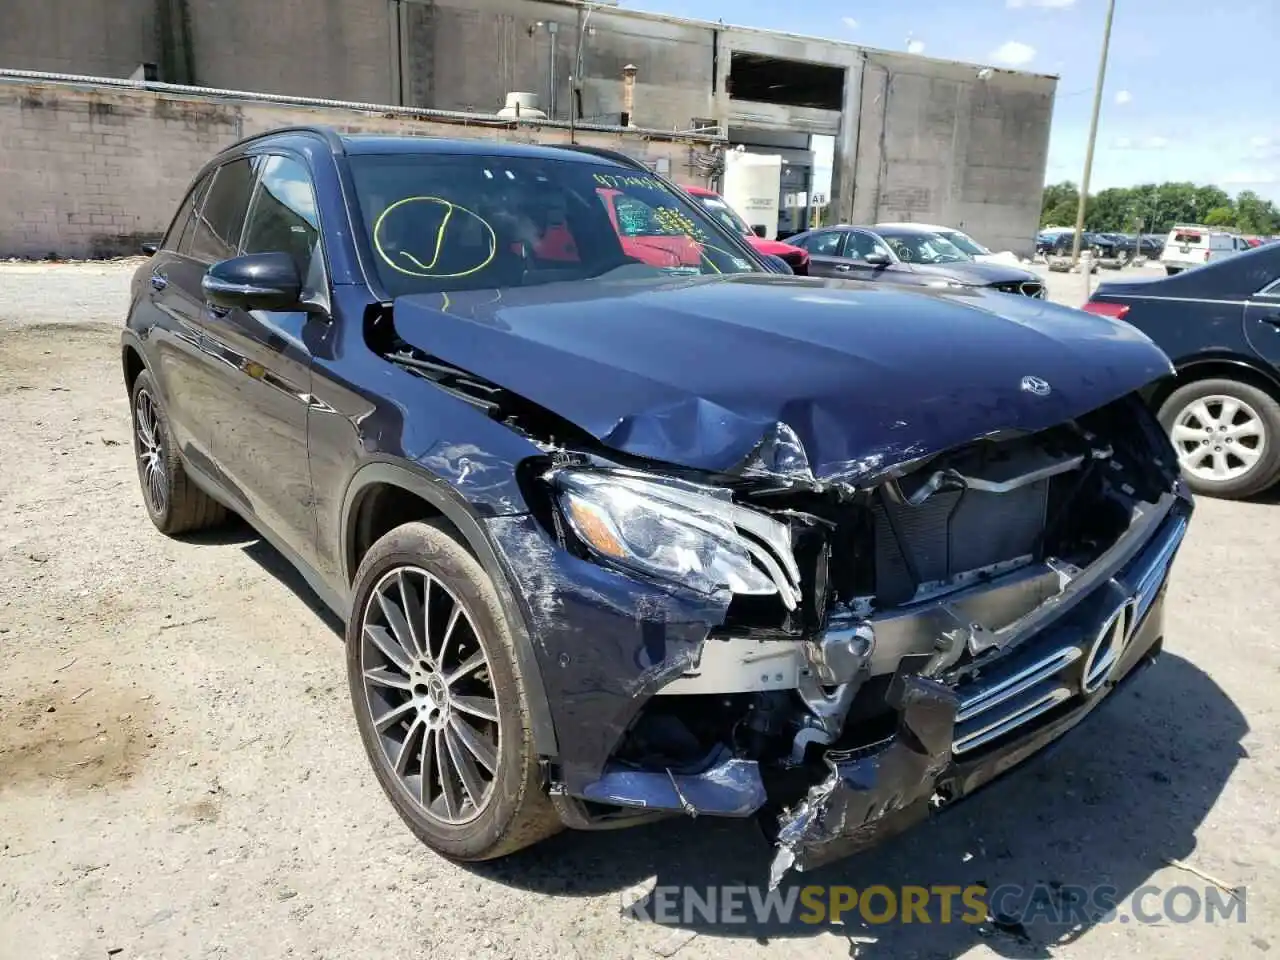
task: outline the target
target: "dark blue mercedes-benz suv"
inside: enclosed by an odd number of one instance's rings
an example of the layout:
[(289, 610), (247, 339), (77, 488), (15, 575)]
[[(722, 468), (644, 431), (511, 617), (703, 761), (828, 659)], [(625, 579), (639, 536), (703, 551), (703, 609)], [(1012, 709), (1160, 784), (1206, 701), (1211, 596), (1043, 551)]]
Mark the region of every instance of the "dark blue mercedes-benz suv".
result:
[(379, 782), (410, 828), (436, 851), (468, 861), (507, 855), (563, 827), (600, 828), (669, 815), (758, 816), (776, 843), (773, 877), (846, 854), (975, 789), (1071, 728), (1162, 647), (1165, 582), (1193, 510), (1169, 442), (1138, 393), (1171, 372), (1168, 358), (1132, 326), (1032, 299), (972, 289), (908, 289), (785, 276), (676, 188), (631, 159), (604, 151), (283, 129), (227, 148), (199, 173), (164, 238), (136, 274), (122, 348), (143, 498), (155, 526), (170, 535), (212, 526), (237, 513), (280, 551), (345, 622), (350, 693), (359, 730)]

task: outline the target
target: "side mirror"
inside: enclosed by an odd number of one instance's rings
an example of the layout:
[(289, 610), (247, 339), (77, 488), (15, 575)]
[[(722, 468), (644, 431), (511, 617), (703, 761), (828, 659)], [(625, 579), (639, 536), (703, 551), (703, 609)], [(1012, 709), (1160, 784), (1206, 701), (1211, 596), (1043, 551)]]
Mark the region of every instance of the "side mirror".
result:
[(752, 230), (755, 236), (762, 239), (767, 238), (767, 228), (763, 225), (753, 225)]
[(794, 272), (788, 262), (782, 258), (776, 255), (769, 254), (764, 256), (765, 261), (767, 262), (773, 272), (786, 275), (794, 275)]
[(870, 265), (877, 266), (886, 266), (890, 264), (891, 260), (889, 256), (882, 252), (873, 252), (865, 255), (864, 262)]
[(294, 260), (288, 253), (271, 252), (240, 256), (213, 264), (202, 278), (202, 289), (206, 299), (211, 305), (226, 309), (281, 311), (301, 309), (302, 281)]
[(159, 250), (161, 241), (155, 240), (142, 242), (140, 246), (142, 252), (148, 256), (154, 256)]

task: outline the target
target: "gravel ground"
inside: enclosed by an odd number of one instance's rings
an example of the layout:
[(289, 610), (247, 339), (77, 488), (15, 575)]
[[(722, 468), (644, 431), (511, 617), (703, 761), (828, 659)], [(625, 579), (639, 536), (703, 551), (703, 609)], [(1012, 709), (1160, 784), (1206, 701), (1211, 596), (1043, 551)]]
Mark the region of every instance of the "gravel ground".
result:
[[(417, 844), (383, 798), (366, 764), (348, 707), (338, 629), (276, 554), (244, 528), (180, 542), (156, 534), (140, 503), (117, 351), (131, 264), (0, 266), (0, 628), (0, 958), (42, 958), (508, 957), (875, 957), (1259, 957), (1275, 943), (1277, 722), (1274, 624), (1280, 614), (1280, 505), (1202, 501), (1173, 580), (1164, 659), (1061, 747), (942, 816), (879, 849), (804, 877), (806, 884), (1111, 884), (1120, 891), (1205, 883), (1169, 858), (1248, 890), (1246, 923), (1094, 924), (1052, 943), (1052, 934), (915, 924), (829, 927), (688, 924), (670, 927), (619, 918), (622, 894), (650, 884), (757, 884), (765, 876), (770, 851), (749, 824), (699, 820), (604, 834), (564, 834), (510, 861), (471, 870), (450, 864)], [(1055, 299), (1083, 300), (1083, 277), (1051, 275)]]

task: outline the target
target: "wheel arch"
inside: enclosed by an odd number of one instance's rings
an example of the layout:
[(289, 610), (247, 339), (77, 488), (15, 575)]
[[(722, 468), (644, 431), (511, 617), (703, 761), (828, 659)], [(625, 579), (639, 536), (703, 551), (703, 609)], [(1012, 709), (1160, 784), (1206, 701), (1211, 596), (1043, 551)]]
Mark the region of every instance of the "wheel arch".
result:
[(470, 509), (452, 489), (431, 478), (394, 463), (374, 462), (359, 469), (348, 486), (342, 506), (340, 552), (343, 583), (349, 592), (360, 562), (360, 546), (367, 548), (372, 543), (362, 543), (361, 523), (366, 521), (369, 497), (409, 497), (404, 506), (414, 503), (418, 508), (405, 510), (405, 520), (443, 519), (456, 531), (460, 542), (473, 554), (493, 583), (512, 637), (521, 675), (525, 684), (535, 745), (539, 754), (552, 758), (559, 754), (549, 705), (527, 623), (496, 553), (482, 525)]
[(1210, 379), (1224, 379), (1240, 381), (1262, 390), (1280, 402), (1280, 379), (1274, 371), (1268, 371), (1260, 364), (1233, 354), (1221, 354), (1201, 357), (1177, 365), (1177, 376), (1168, 378), (1156, 388), (1150, 399), (1152, 410), (1158, 412), (1171, 395), (1179, 389), (1192, 383)]
[(122, 372), (127, 392), (131, 396), (136, 379), (148, 368), (141, 350), (130, 338), (126, 337), (122, 342), (121, 353)]

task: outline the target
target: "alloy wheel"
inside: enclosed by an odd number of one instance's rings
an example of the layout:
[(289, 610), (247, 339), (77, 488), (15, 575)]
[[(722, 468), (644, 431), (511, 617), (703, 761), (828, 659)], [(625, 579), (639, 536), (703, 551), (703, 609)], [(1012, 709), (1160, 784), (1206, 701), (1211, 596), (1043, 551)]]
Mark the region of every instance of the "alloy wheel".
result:
[(501, 744), (498, 704), (490, 665), (471, 616), (455, 594), (438, 579), (420, 567), (400, 566), (384, 574), (373, 589), (362, 614), (360, 662), (367, 709), (384, 758), (409, 797), (431, 818), (448, 825), (464, 824), (479, 815), (493, 795)]
[(1267, 439), (1264, 423), (1256, 410), (1239, 398), (1222, 395), (1211, 395), (1195, 400), (1178, 413), (1171, 430), (1171, 438), (1177, 451), (1180, 465), (1185, 472), (1200, 480), (1219, 483), (1240, 477), (1252, 470), (1265, 452)]
[(154, 398), (145, 390), (141, 390), (136, 394), (135, 407), (135, 430), (137, 438), (137, 456), (144, 493), (153, 512), (158, 515), (163, 514), (167, 505), (167, 472), (161, 423), (157, 414)]

